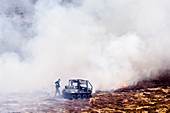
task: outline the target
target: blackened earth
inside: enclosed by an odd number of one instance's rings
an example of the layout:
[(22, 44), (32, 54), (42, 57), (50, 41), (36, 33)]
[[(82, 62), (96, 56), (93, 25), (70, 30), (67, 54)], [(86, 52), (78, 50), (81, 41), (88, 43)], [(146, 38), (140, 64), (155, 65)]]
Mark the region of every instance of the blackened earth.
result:
[(53, 97), (46, 94), (27, 95), (23, 94), (4, 95), (0, 95), (0, 112), (5, 113), (77, 113), (81, 112), (88, 113), (94, 112), (92, 113), (114, 113), (112, 112), (120, 113), (124, 112), (124, 113), (128, 112), (151, 113), (149, 112), (164, 113), (169, 113), (170, 111), (170, 76), (169, 72), (165, 72), (167, 73), (164, 73), (160, 76), (154, 79), (140, 81), (137, 85), (124, 88), (114, 91), (109, 91), (107, 92), (103, 91), (99, 91), (94, 94), (92, 98), (88, 99), (83, 99), (69, 100), (58, 97)]

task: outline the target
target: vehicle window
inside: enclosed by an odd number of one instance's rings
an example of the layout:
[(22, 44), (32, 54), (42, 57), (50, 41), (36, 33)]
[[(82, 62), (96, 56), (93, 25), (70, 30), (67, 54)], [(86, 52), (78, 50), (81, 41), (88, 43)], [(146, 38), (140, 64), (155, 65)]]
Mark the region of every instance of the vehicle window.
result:
[(82, 80), (80, 80), (80, 84), (86, 84), (86, 81)]
[(81, 87), (86, 87), (86, 84), (80, 84)]
[(88, 83), (88, 88), (92, 88), (89, 82)]
[(71, 84), (73, 85), (72, 86), (75, 88), (77, 85), (77, 83), (75, 82)]

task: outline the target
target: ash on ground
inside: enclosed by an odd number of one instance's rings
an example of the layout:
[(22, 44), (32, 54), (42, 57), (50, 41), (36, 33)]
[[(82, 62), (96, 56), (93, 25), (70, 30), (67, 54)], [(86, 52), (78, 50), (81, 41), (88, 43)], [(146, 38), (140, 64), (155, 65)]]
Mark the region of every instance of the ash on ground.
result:
[(41, 113), (75, 113), (89, 113), (87, 112), (92, 113), (90, 112), (97, 113), (112, 113), (114, 112), (119, 113), (125, 112), (123, 113), (130, 112), (137, 112), (141, 113), (146, 112), (166, 113), (170, 112), (170, 76), (169, 72), (165, 73), (161, 76), (156, 78), (156, 79), (140, 81), (136, 86), (131, 86), (114, 91), (101, 91), (94, 94), (92, 98), (87, 99), (83, 99), (69, 100), (57, 97), (53, 97), (46, 95), (48, 94), (44, 94), (38, 95), (40, 94), (28, 95), (20, 94), (6, 95), (3, 99), (3, 96), (0, 96), (0, 112), (5, 113), (19, 112), (20, 113), (32, 113), (36, 112)]

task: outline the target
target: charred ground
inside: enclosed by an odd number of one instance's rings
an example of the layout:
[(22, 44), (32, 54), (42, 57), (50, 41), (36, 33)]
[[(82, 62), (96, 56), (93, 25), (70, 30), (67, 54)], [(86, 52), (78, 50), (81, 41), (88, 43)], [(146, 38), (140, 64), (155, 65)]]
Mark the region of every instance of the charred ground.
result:
[(127, 112), (149, 112), (166, 113), (170, 112), (170, 72), (168, 71), (164, 73), (163, 73), (159, 76), (153, 79), (140, 81), (137, 85), (124, 88), (114, 91), (110, 91), (106, 92), (102, 91), (99, 91), (94, 94), (92, 98), (88, 99), (84, 99), (70, 100), (58, 98), (50, 98), (42, 97), (41, 99), (33, 101), (27, 102), (20, 102), (16, 100), (5, 101), (0, 103), (0, 112), (29, 112), (47, 113), (77, 113), (82, 112), (87, 113), (89, 112), (98, 113)]

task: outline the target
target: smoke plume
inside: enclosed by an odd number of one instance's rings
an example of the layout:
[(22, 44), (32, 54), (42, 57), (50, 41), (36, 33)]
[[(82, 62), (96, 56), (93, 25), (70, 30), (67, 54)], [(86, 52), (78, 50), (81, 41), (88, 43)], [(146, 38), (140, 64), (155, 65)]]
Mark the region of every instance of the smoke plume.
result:
[(89, 80), (94, 85), (95, 89), (99, 89), (106, 90), (115, 88), (127, 80), (131, 85), (141, 79), (153, 77), (153, 76), (162, 71), (169, 69), (170, 59), (169, 61), (170, 55), (169, 49), (170, 45), (170, 15), (169, 0), (144, 0), (140, 1), (134, 0), (95, 0), (23, 0), (1, 0), (0, 3), (0, 85), (0, 92), (9, 92), (32, 91), (49, 89), (53, 86), (55, 81), (60, 78), (63, 87), (69, 78), (84, 78)]

